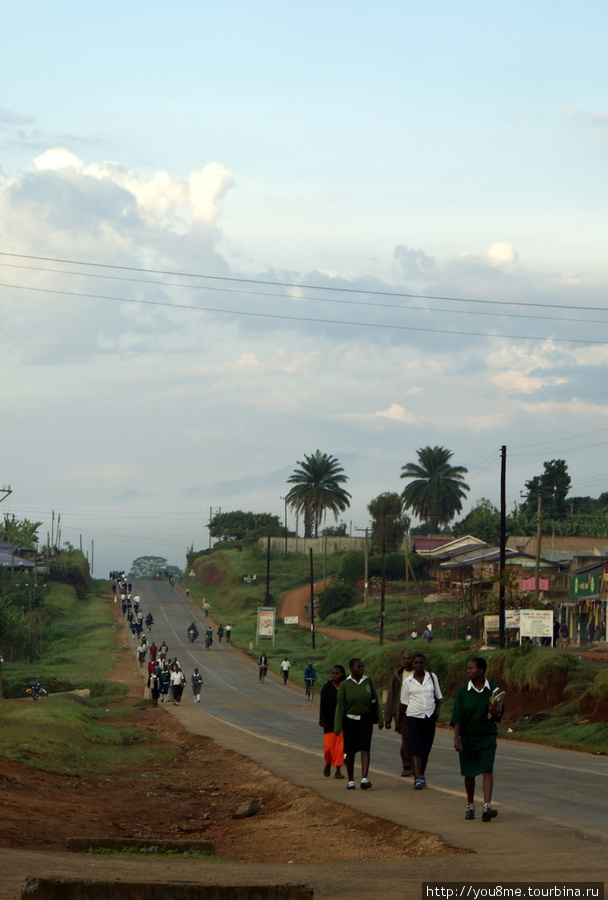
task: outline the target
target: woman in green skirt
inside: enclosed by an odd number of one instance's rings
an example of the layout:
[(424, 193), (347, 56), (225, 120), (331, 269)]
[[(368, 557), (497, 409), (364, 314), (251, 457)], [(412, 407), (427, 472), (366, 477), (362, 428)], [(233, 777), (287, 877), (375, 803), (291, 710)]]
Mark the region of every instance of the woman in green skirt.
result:
[(474, 794), (476, 775), (482, 775), (484, 800), (482, 818), (487, 823), (497, 816), (497, 811), (492, 808), (493, 768), (497, 743), (497, 722), (502, 718), (502, 704), (495, 702), (493, 698), (498, 690), (497, 686), (486, 678), (487, 662), (482, 658), (475, 658), (469, 662), (467, 667), (468, 683), (459, 689), (452, 709), (451, 724), (454, 729), (454, 748), (459, 754), (461, 774), (464, 778), (467, 800), (465, 819), (470, 820), (475, 818)]

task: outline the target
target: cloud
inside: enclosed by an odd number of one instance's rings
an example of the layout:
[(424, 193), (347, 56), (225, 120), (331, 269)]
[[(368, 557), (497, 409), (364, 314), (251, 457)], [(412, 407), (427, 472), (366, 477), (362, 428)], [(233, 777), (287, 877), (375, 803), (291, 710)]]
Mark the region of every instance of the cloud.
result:
[(380, 418), (384, 418), (403, 423), (414, 424), (420, 421), (418, 417), (408, 413), (401, 404), (393, 403), (388, 409), (381, 411), (377, 411), (373, 414)]
[(486, 255), (490, 265), (505, 269), (510, 270), (514, 267), (518, 259), (518, 254), (514, 247), (510, 244), (505, 242), (497, 242), (490, 247)]

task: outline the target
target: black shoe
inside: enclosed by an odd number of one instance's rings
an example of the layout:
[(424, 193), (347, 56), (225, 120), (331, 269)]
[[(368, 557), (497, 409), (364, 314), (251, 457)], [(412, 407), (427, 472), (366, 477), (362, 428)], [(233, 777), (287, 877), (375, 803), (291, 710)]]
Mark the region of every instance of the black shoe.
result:
[(489, 822), (498, 815), (498, 811), (489, 806), (486, 807), (484, 804), (484, 808), (482, 814), (482, 822)]
[(464, 820), (471, 820), (475, 819), (475, 809), (471, 807), (467, 807), (464, 818), (466, 819)]
[(367, 790), (372, 788), (372, 783), (367, 778), (363, 778), (360, 786), (362, 790)]
[(331, 771), (331, 766), (330, 764), (326, 764), (323, 770), (323, 775), (326, 777), (330, 777)]

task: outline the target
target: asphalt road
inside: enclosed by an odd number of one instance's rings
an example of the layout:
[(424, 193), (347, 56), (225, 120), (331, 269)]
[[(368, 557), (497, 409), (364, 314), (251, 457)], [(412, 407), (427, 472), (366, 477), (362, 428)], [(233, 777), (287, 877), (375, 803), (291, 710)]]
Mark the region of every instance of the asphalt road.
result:
[[(169, 656), (178, 658), (188, 678), (196, 665), (203, 674), (202, 702), (196, 710), (237, 728), (240, 738), (232, 745), (256, 759), (257, 737), (272, 742), (277, 760), (279, 748), (299, 748), (299, 769), (308, 764), (308, 780), (314, 788), (322, 768), (322, 732), (318, 725), (318, 702), (307, 702), (302, 683), (283, 686), (282, 679), (271, 673), (261, 685), (254, 660), (238, 650), (216, 640), (208, 651), (204, 647), (202, 636), (209, 621), (195, 603), (164, 582), (143, 581), (137, 583), (135, 593), (140, 595), (144, 612), (152, 611), (155, 621), (152, 635), (158, 645), (164, 638), (169, 646)], [(557, 825), (586, 838), (606, 839), (606, 799), (608, 788), (608, 758), (500, 739), (495, 770), (495, 805), (503, 816), (536, 820), (540, 826)], [(427, 771), (428, 792), (411, 792), (416, 795), (437, 792), (453, 799), (456, 816), (464, 811), (464, 793), (450, 728), (439, 728)], [(370, 777), (375, 787), (403, 792), (411, 790), (411, 779), (400, 778), (399, 738), (394, 732), (376, 731), (373, 739)], [(340, 802), (352, 801), (359, 807), (360, 791), (345, 793), (343, 781), (331, 786)], [(193, 645), (187, 639), (187, 626), (193, 619), (198, 622), (201, 636)], [(194, 706), (188, 684), (182, 703)], [(266, 641), (263, 646), (272, 659), (272, 646)], [(326, 679), (319, 672), (320, 685)]]

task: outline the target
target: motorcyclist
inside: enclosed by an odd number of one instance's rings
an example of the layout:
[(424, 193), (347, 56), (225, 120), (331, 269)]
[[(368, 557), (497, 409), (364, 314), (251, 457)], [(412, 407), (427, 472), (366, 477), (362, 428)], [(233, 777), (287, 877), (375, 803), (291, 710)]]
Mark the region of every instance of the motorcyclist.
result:
[(188, 626), (188, 635), (191, 640), (195, 640), (199, 635), (198, 629), (194, 621)]
[(151, 630), (153, 623), (154, 625), (154, 620), (153, 616), (151, 612), (149, 612), (146, 617), (145, 619), (145, 623), (149, 631), (150, 630)]

